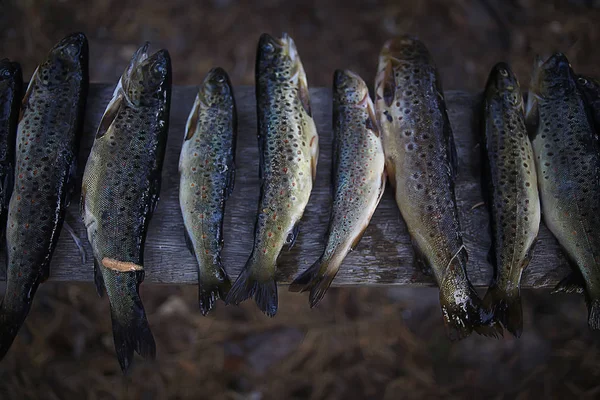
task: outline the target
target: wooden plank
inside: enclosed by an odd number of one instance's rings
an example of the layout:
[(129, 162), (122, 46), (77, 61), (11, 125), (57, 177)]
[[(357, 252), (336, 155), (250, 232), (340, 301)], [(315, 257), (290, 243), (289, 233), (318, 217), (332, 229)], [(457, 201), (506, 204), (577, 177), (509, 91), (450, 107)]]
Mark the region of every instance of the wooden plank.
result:
[[(159, 283), (196, 283), (197, 276), (195, 261), (185, 246), (178, 197), (178, 161), (186, 120), (196, 93), (196, 87), (175, 87), (173, 91), (168, 145), (163, 172), (161, 199), (150, 226), (145, 255), (146, 282)], [(408, 234), (393, 198), (392, 191), (388, 187), (367, 231), (356, 250), (347, 257), (333, 285), (434, 285), (433, 278), (413, 267), (413, 255)], [(490, 243), (487, 214), (484, 207), (471, 208), (482, 202), (480, 187), (480, 151), (478, 142), (477, 113), (478, 97), (460, 92), (447, 92), (446, 96), (452, 125), (460, 159), (456, 193), (460, 208), (460, 215), (469, 256), (468, 273), (475, 286), (488, 286), (492, 275), (492, 268), (485, 260)], [(239, 119), (236, 184), (234, 192), (227, 205), (224, 233), (225, 245), (223, 257), (224, 265), (234, 279), (243, 267), (252, 247), (254, 222), (259, 196), (257, 139), (254, 91), (252, 87), (239, 87), (236, 91)], [(279, 262), (278, 281), (285, 284), (318, 258), (323, 248), (330, 200), (331, 142), (331, 90), (326, 88), (311, 89), (312, 108), (320, 137), (320, 154), (316, 184), (301, 225), (299, 238), (291, 251), (284, 251)], [(64, 228), (52, 262), (51, 281), (92, 281), (91, 248), (87, 242), (83, 225), (79, 217), (79, 187), (77, 187), (66, 219), (83, 240), (89, 261), (83, 266), (75, 244)], [(532, 263), (523, 275), (523, 286), (536, 288), (553, 286), (568, 273), (568, 267), (555, 240), (543, 225)], [(79, 183), (97, 125), (113, 91), (113, 85), (91, 84), (84, 133), (79, 161)]]

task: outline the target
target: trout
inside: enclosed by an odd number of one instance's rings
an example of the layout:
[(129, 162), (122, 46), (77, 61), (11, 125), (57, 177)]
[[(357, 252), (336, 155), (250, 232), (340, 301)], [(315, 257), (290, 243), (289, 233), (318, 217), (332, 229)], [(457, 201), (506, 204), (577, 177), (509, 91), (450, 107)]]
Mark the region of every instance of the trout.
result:
[(226, 301), (235, 304), (253, 296), (259, 308), (270, 317), (276, 315), (278, 304), (275, 276), (278, 257), (284, 245), (292, 246), (297, 238), (299, 223), (309, 199), (315, 178), (318, 155), (318, 134), (312, 117), (307, 78), (294, 42), (286, 33), (280, 40), (263, 33), (259, 41), (256, 63), (256, 93), (260, 163), (259, 174), (261, 182), (261, 191), (252, 252), (243, 270), (232, 287)]
[(588, 324), (591, 329), (600, 330), (600, 147), (598, 137), (593, 125), (591, 111), (577, 82), (577, 78), (564, 54), (556, 53), (545, 61), (538, 58), (533, 70), (527, 104), (526, 119), (533, 145), (543, 217), (546, 225), (557, 239), (575, 271), (559, 283), (555, 291), (574, 292), (585, 292), (588, 309)]
[(373, 104), (366, 84), (358, 75), (350, 71), (337, 70), (334, 75), (333, 104), (333, 127), (334, 135), (332, 164), (333, 203), (325, 249), (320, 258), (291, 284), (290, 291), (310, 291), (309, 302), (312, 308), (320, 301), (331, 284), (347, 254), (356, 247), (368, 225), (385, 189), (384, 155)]
[(43, 63), (35, 70), (23, 99), (16, 139), (14, 186), (8, 209), (6, 231), (7, 253), (7, 288), (0, 310), (0, 358), (5, 355), (29, 312), (37, 287), (49, 277), (52, 256), (61, 231), (74, 183), (76, 162), (83, 125), (88, 83), (88, 46), (86, 37), (79, 32), (66, 37), (53, 47)]
[(439, 77), (432, 59), (424, 44), (414, 37), (406, 35), (386, 42), (380, 55), (378, 73), (376, 81), (376, 110), (382, 134), (387, 174), (394, 189), (396, 201), (412, 239), (417, 263), (426, 270), (431, 269), (440, 289), (440, 302), (448, 336), (452, 339), (464, 338), (474, 330), (482, 334), (495, 335), (497, 328), (483, 309), (481, 302), (467, 276), (467, 251), (463, 243), (454, 190), (454, 182), (457, 166), (457, 156)]
[(233, 189), (235, 172), (235, 155), (237, 124), (237, 117), (233, 90), (227, 73), (222, 68), (215, 68), (209, 72), (200, 88), (187, 122), (185, 137), (180, 156), (179, 167), (180, 179), (179, 198), (185, 226), (185, 235), (187, 246), (196, 258), (198, 265), (199, 295), (199, 304), (202, 314), (206, 315), (213, 307), (218, 298), (224, 299), (231, 285), (230, 280), (222, 264), (220, 255), (223, 245), (223, 236), (222, 231), (225, 203)]
[(541, 214), (533, 152), (526, 130), (524, 112), (524, 105), (518, 80), (506, 63), (498, 63), (491, 71), (484, 94), (483, 123), (484, 144), (483, 149), (484, 178), (483, 187), (490, 215), (492, 244), (489, 255), (490, 262), (495, 266), (494, 280), (484, 299), (487, 306), (508, 331), (517, 337), (522, 334), (523, 320), (520, 293), (520, 282), (522, 273), (531, 260), (539, 229)]
[(155, 344), (139, 293), (139, 287), (144, 278), (143, 255), (149, 221), (157, 204), (160, 191), (161, 173), (167, 138), (171, 89), (171, 66), (168, 52), (162, 49), (149, 57), (147, 52), (149, 44), (145, 43), (135, 54), (119, 81), (113, 95), (100, 122), (83, 177), (81, 201), (81, 213), (87, 232), (87, 236), (93, 250), (95, 283), (100, 296), (106, 290), (109, 299), (115, 348), (121, 368), (125, 373), (132, 362), (134, 351), (146, 358), (155, 358)]

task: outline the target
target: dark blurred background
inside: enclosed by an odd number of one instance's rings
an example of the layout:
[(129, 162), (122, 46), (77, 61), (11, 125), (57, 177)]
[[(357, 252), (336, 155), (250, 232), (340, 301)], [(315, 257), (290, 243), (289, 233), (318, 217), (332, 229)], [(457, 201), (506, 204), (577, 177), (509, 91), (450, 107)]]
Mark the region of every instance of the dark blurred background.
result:
[[(210, 317), (202, 317), (196, 308), (196, 287), (142, 285), (142, 294), (157, 343), (158, 359), (152, 363), (138, 361), (129, 377), (122, 377), (114, 353), (107, 301), (98, 299), (92, 284), (48, 283), (40, 288), (30, 315), (6, 358), (0, 364), (0, 398), (93, 399), (172, 399), (195, 398), (237, 399), (446, 398), (598, 398), (600, 394), (600, 358), (597, 337), (587, 329), (584, 299), (537, 291), (524, 293), (525, 331), (519, 341), (509, 337), (493, 340), (475, 336), (454, 344), (445, 338), (436, 289), (414, 289), (386, 287), (332, 289), (317, 309), (309, 311), (305, 297), (280, 291), (280, 313), (272, 320), (262, 315), (251, 302), (238, 307), (224, 307), (221, 302)], [(91, 80), (115, 83), (135, 49), (145, 40), (171, 51), (175, 85), (197, 85), (209, 69), (218, 64), (228, 70), (234, 85), (252, 85), (256, 41), (261, 33), (290, 33), (297, 43), (311, 86), (330, 86), (335, 68), (351, 68), (373, 82), (379, 48), (388, 37), (409, 31), (426, 41), (439, 67), (445, 88), (480, 91), (494, 62), (508, 60), (526, 88), (533, 56), (559, 50), (565, 52), (578, 72), (599, 76), (600, 1), (489, 0), (357, 1), (249, 1), (223, 0), (201, 1), (155, 0), (57, 1), (25, 0), (0, 2), (0, 55), (22, 62), (26, 80), (54, 43), (71, 31), (84, 31), (90, 40)]]

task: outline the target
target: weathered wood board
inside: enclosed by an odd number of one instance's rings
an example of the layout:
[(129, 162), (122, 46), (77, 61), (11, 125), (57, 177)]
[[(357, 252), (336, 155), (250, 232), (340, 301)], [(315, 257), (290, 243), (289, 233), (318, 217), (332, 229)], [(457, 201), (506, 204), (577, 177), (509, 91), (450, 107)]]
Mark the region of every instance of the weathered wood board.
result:
[[(146, 283), (195, 283), (197, 279), (195, 260), (186, 248), (178, 199), (178, 161), (186, 120), (196, 94), (196, 87), (173, 87), (169, 137), (164, 166), (160, 201), (150, 225), (145, 254)], [(487, 212), (481, 205), (479, 132), (476, 128), (478, 97), (460, 92), (446, 92), (446, 98), (459, 156), (459, 171), (456, 189), (465, 241), (469, 256), (468, 273), (475, 286), (488, 286), (492, 276), (492, 268), (486, 260), (490, 243)], [(413, 253), (407, 232), (389, 186), (362, 240), (355, 251), (348, 255), (333, 285), (434, 285), (434, 279), (413, 266)], [(236, 161), (237, 166), (235, 188), (226, 208), (223, 262), (232, 278), (236, 277), (244, 265), (252, 247), (254, 223), (259, 193), (255, 98), (253, 87), (239, 87), (236, 91), (239, 125)], [(320, 137), (320, 152), (316, 184), (300, 227), (300, 235), (293, 249), (282, 253), (279, 263), (278, 281), (285, 284), (318, 258), (323, 248), (329, 210), (332, 129), (331, 124), (331, 90), (326, 88), (311, 89), (312, 108)], [(92, 83), (89, 95), (84, 133), (79, 160), (78, 183), (66, 220), (81, 238), (88, 256), (87, 263), (83, 266), (76, 245), (64, 228), (52, 261), (50, 280), (59, 281), (91, 281), (93, 277), (92, 253), (79, 214), (79, 194), (81, 177), (97, 126), (113, 91), (113, 85)], [(543, 225), (533, 261), (523, 275), (523, 287), (552, 287), (570, 271), (556, 241)]]

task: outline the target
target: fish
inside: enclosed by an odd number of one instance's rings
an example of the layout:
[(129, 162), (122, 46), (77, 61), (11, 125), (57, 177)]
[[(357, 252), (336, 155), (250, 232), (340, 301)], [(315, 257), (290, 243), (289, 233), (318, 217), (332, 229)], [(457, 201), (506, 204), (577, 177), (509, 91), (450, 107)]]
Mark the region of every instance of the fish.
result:
[(384, 154), (373, 103), (369, 94), (368, 86), (360, 76), (349, 70), (336, 70), (334, 74), (333, 103), (333, 131), (334, 131), (332, 176), (333, 200), (326, 243), (323, 253), (315, 263), (294, 280), (290, 286), (290, 291), (310, 291), (309, 302), (312, 308), (321, 300), (330, 286), (347, 254), (356, 247), (369, 224), (370, 220), (382, 197), (386, 183)]
[(59, 237), (75, 180), (76, 162), (83, 125), (88, 87), (88, 41), (83, 33), (75, 33), (65, 37), (52, 48), (45, 59), (34, 72), (22, 101), (16, 137), (14, 185), (8, 208), (6, 231), (7, 259), (7, 287), (0, 309), (0, 359), (5, 356), (28, 314), (38, 287), (49, 277), (51, 260)]
[(278, 257), (284, 245), (293, 246), (298, 234), (300, 221), (310, 197), (315, 177), (318, 157), (318, 134), (312, 115), (307, 78), (295, 44), (292, 38), (286, 34), (278, 39), (264, 33), (259, 40), (256, 62), (256, 93), (258, 128), (260, 197), (252, 252), (242, 271), (233, 285), (226, 299), (228, 303), (237, 304), (253, 296), (258, 307), (268, 316), (275, 316), (278, 307), (277, 288), (275, 277)]
[(554, 292), (577, 292), (585, 294), (588, 310), (588, 326), (594, 330), (600, 329), (600, 145), (590, 110), (567, 57), (561, 53), (555, 53), (544, 61), (538, 57), (534, 65), (530, 85), (526, 111), (526, 123), (529, 129), (534, 151), (543, 221), (558, 241), (574, 271), (557, 285)]
[(454, 181), (457, 173), (457, 154), (450, 124), (448, 118), (441, 83), (433, 60), (425, 45), (414, 36), (403, 35), (385, 42), (380, 54), (376, 85), (376, 114), (381, 129), (387, 175), (395, 194), (395, 198), (412, 240), (416, 263), (426, 271), (432, 271), (440, 290), (440, 301), (447, 334), (453, 340), (465, 338), (474, 330), (481, 334), (496, 336), (500, 328), (485, 310), (480, 299), (468, 278), (466, 269), (468, 257), (467, 250), (463, 242), (455, 195)]
[(507, 64), (502, 62), (495, 65), (490, 73), (486, 86), (483, 103), (483, 188), (490, 217), (492, 244), (488, 258), (495, 268), (494, 281), (484, 297), (484, 302), (506, 329), (519, 338), (523, 329), (523, 318), (520, 293), (520, 281), (523, 270), (529, 265), (537, 239), (541, 217), (541, 209), (537, 185), (537, 176), (532, 146), (525, 126), (524, 103), (518, 79)]
[(159, 199), (162, 168), (168, 134), (171, 92), (171, 61), (167, 50), (160, 50), (152, 55), (148, 55), (149, 42), (145, 44), (134, 53), (129, 65), (121, 77), (99, 124), (83, 177), (81, 199), (81, 214), (94, 257), (94, 279), (99, 296), (107, 292), (110, 306), (114, 344), (121, 370), (125, 373), (131, 365), (135, 351), (144, 358), (154, 359), (156, 352), (155, 343), (139, 293), (139, 287), (145, 276), (143, 255), (148, 226)]
[(581, 75), (577, 75), (577, 81), (579, 88), (583, 94), (592, 115), (596, 131), (600, 133), (600, 81), (596, 79), (587, 76)]
[(14, 178), (14, 162), (15, 144), (18, 122), (23, 91), (23, 84), (22, 71), (20, 65), (7, 59), (1, 59), (0, 62), (0, 224), (3, 233), (5, 229), (6, 220), (9, 203), (13, 188)]
[(203, 316), (212, 310), (217, 299), (224, 299), (231, 286), (231, 281), (222, 264), (221, 255), (223, 244), (223, 220), (226, 201), (233, 191), (235, 176), (235, 156), (237, 129), (237, 116), (235, 100), (232, 86), (226, 71), (221, 68), (214, 68), (208, 74), (199, 90), (187, 122), (184, 141), (180, 155), (179, 168), (180, 178), (179, 199), (185, 227), (185, 235), (187, 246), (198, 262), (199, 296), (199, 306)]

